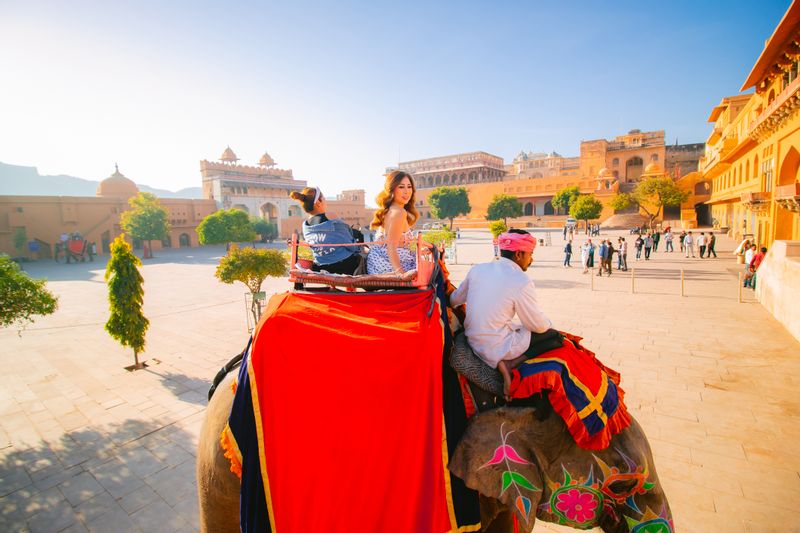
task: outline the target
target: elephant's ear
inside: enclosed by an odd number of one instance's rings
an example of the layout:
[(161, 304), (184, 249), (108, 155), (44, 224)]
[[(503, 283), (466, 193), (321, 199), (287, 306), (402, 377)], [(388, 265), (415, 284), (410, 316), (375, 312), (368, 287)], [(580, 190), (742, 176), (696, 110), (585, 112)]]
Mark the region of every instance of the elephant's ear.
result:
[(539, 467), (528, 445), (524, 440), (525, 432), (518, 430), (520, 425), (531, 419), (527, 416), (519, 416), (521, 409), (497, 409), (474, 417), (451, 458), (449, 466), (450, 471), (464, 481), (466, 485), (486, 496), (495, 498), (517, 512), (525, 524), (532, 525), (535, 520), (536, 508), (542, 495), (543, 481)]

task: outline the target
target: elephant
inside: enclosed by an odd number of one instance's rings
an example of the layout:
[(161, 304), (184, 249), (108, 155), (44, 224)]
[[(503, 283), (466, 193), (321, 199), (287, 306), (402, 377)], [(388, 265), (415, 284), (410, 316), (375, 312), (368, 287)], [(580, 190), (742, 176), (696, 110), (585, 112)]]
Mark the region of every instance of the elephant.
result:
[[(614, 437), (606, 450), (590, 452), (576, 446), (560, 417), (551, 414), (545, 418), (532, 407), (499, 407), (474, 416), (450, 461), (450, 471), (481, 493), (482, 532), (509, 533), (514, 531), (513, 512), (525, 531), (530, 531), (536, 518), (583, 529), (599, 525), (605, 532), (670, 533), (673, 529), (668, 503), (657, 478), (648, 442), (641, 427), (633, 419), (630, 427)], [(236, 374), (228, 372), (209, 401), (199, 439), (196, 468), (201, 531), (217, 533), (239, 532), (239, 478), (230, 471), (230, 464), (220, 445), (219, 438), (228, 418), (233, 400), (231, 389)]]
[(536, 519), (582, 529), (599, 526), (605, 532), (669, 533), (674, 530), (668, 502), (657, 477), (649, 444), (642, 428), (633, 417), (628, 428), (614, 436), (606, 449), (593, 451), (580, 448), (569, 435), (566, 424), (558, 415), (544, 416), (534, 408), (509, 406), (493, 409), (474, 416), (450, 461), (450, 471), (465, 481), (466, 485), (485, 496), (498, 499), (503, 513), (514, 512), (525, 531), (530, 531)]
[(234, 397), (231, 391), (236, 376), (236, 372), (230, 372), (216, 385), (216, 392), (210, 397), (199, 437), (196, 465), (196, 475), (199, 505), (201, 531), (212, 533), (236, 533), (240, 531), (239, 501), (240, 487), (240, 480), (230, 469), (230, 461), (224, 456), (224, 452), (220, 444), (220, 436), (228, 420)]

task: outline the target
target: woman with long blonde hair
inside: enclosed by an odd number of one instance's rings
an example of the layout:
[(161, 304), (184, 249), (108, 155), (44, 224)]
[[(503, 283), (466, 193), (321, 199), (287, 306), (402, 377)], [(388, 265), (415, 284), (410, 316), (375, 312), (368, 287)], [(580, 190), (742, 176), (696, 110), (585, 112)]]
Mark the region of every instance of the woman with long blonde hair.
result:
[(411, 176), (404, 171), (396, 170), (387, 175), (384, 185), (384, 190), (375, 198), (378, 206), (370, 227), (376, 230), (375, 240), (386, 243), (371, 246), (367, 259), (367, 273), (372, 274), (391, 273), (402, 275), (416, 268), (416, 255), (405, 245), (412, 237), (410, 228), (419, 219), (419, 214), (415, 207), (415, 185)]

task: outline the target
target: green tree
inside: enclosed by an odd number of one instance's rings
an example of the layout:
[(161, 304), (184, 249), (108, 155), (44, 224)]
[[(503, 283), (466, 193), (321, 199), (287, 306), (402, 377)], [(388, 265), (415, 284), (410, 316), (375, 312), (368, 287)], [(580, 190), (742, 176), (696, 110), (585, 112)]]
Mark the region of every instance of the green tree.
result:
[(522, 205), (515, 196), (504, 194), (499, 194), (494, 196), (487, 209), (487, 220), (503, 220), (504, 224), (507, 224), (507, 218), (516, 218), (523, 215), (523, 209)]
[(603, 208), (603, 204), (592, 194), (587, 195), (582, 195), (577, 197), (570, 207), (569, 212), (570, 215), (577, 220), (584, 220), (588, 228), (588, 221), (590, 220), (599, 218)]
[(233, 242), (250, 242), (254, 240), (256, 234), (250, 221), (248, 214), (243, 211), (236, 209), (229, 209), (227, 210), (219, 210), (205, 217), (198, 226), (196, 230), (201, 245), (214, 244), (224, 244), (228, 245)]
[(431, 212), (434, 217), (438, 219), (448, 219), (450, 222), (449, 229), (452, 230), (453, 222), (454, 218), (460, 216), (468, 214), (471, 210), (467, 189), (463, 187), (441, 187), (434, 189), (428, 197), (428, 202), (431, 207)]
[(655, 219), (660, 215), (664, 206), (678, 206), (689, 198), (691, 192), (681, 190), (669, 176), (656, 176), (645, 179), (638, 183), (630, 194), (621, 193), (614, 196), (609, 204), (616, 210), (623, 210), (632, 205), (636, 205), (647, 214), (651, 229)]
[(501, 234), (507, 231), (507, 227), (505, 222), (501, 220), (497, 220), (489, 223), (489, 228), (493, 238), (497, 238)]
[(16, 227), (13, 237), (13, 246), (17, 251), (19, 255), (23, 255), (24, 247), (28, 240), (26, 230), (24, 227)]
[(575, 186), (570, 187), (566, 187), (556, 192), (551, 201), (552, 206), (560, 211), (566, 213), (570, 212), (570, 208), (580, 195), (579, 187)]
[(145, 335), (149, 325), (149, 321), (144, 315), (142, 310), (144, 293), (143, 286), (143, 278), (138, 268), (141, 264), (140, 260), (132, 251), (131, 247), (124, 239), (124, 233), (113, 241), (110, 246), (111, 256), (106, 268), (105, 277), (109, 290), (110, 317), (105, 325), (106, 331), (123, 346), (128, 346), (133, 349), (135, 361), (134, 369), (144, 368), (144, 364), (139, 362), (138, 354), (144, 350), (145, 344)]
[(454, 241), (456, 237), (456, 233), (447, 229), (440, 229), (442, 230), (425, 231), (422, 238), (428, 243), (436, 245), (440, 245), (446, 247), (450, 246)]
[(277, 238), (278, 234), (277, 224), (257, 217), (251, 217), (251, 224), (255, 234), (260, 235), (262, 242), (270, 242), (276, 238)]
[(164, 240), (168, 236), (170, 229), (167, 209), (163, 207), (157, 197), (153, 193), (141, 192), (128, 200), (131, 209), (123, 212), (120, 218), (120, 227), (134, 239), (147, 242), (148, 248), (152, 254), (151, 240)]
[(45, 315), (52, 314), (58, 308), (58, 299), (45, 286), (46, 280), (36, 280), (29, 277), (16, 262), (12, 261), (7, 255), (0, 254), (0, 327), (7, 327), (17, 324), (22, 327), (33, 320), (32, 315)]
[(635, 203), (632, 197), (629, 193), (618, 193), (612, 197), (609, 203), (610, 207), (616, 211), (622, 211), (628, 208)]
[(281, 277), (287, 274), (288, 261), (285, 254), (277, 250), (249, 248), (243, 248), (233, 245), (228, 252), (221, 260), (216, 270), (215, 276), (224, 283), (231, 284), (238, 281), (246, 285), (252, 296), (251, 311), (256, 322), (260, 319), (261, 307), (261, 302), (255, 295), (260, 292), (263, 281), (268, 277)]

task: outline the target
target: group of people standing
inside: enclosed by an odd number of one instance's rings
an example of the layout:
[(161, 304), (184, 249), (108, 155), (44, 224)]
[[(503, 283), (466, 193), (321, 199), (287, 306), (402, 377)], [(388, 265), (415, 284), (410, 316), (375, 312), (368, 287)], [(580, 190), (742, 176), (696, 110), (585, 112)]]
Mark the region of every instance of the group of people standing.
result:
[(695, 241), (692, 231), (686, 232), (681, 233), (679, 243), (680, 241), (681, 252), (685, 252), (685, 257), (689, 259), (690, 253), (692, 258), (695, 258), (695, 243), (699, 251), (699, 258), (710, 258), (712, 254), (717, 259), (717, 255), (715, 250), (716, 242), (716, 236), (710, 231), (706, 237), (705, 232), (701, 232)]
[(757, 271), (765, 257), (768, 249), (764, 246), (759, 249), (756, 243), (751, 243), (748, 238), (733, 253), (739, 256), (742, 256), (745, 264), (744, 270), (745, 270), (743, 286), (755, 290), (756, 286)]
[[(588, 273), (594, 266), (594, 255), (598, 253), (600, 264), (597, 275), (601, 277), (604, 270), (609, 276), (612, 270), (613, 254), (617, 253), (617, 270), (628, 271), (628, 265), (627, 261), (628, 243), (624, 237), (618, 237), (616, 249), (610, 239), (601, 240), (598, 244), (593, 243), (591, 238), (581, 245), (580, 250), (583, 273)], [(710, 231), (707, 237), (703, 231), (696, 240), (691, 232), (683, 231), (678, 237), (681, 252), (685, 252), (686, 256), (696, 257), (694, 249), (696, 242), (701, 258), (718, 257), (715, 250), (716, 236)], [(649, 261), (652, 253), (658, 251), (658, 246), (662, 238), (661, 232), (638, 233), (634, 243), (635, 261), (645, 260)], [(673, 243), (675, 236), (669, 226), (663, 233), (663, 239), (665, 243), (665, 252), (674, 252)], [(571, 258), (573, 254), (573, 246), (571, 238), (565, 245), (563, 267), (571, 267)]]
[[(584, 274), (588, 273), (590, 269), (594, 268), (594, 260), (595, 252), (598, 253), (599, 261), (598, 276), (602, 276), (603, 270), (611, 276), (613, 257), (614, 253), (618, 253), (618, 264), (617, 269), (627, 271), (627, 242), (621, 236), (618, 240), (618, 247), (615, 249), (611, 239), (602, 239), (598, 246), (589, 239), (580, 246), (581, 262)], [(568, 241), (564, 250), (565, 254), (564, 267), (571, 267), (572, 241)]]

